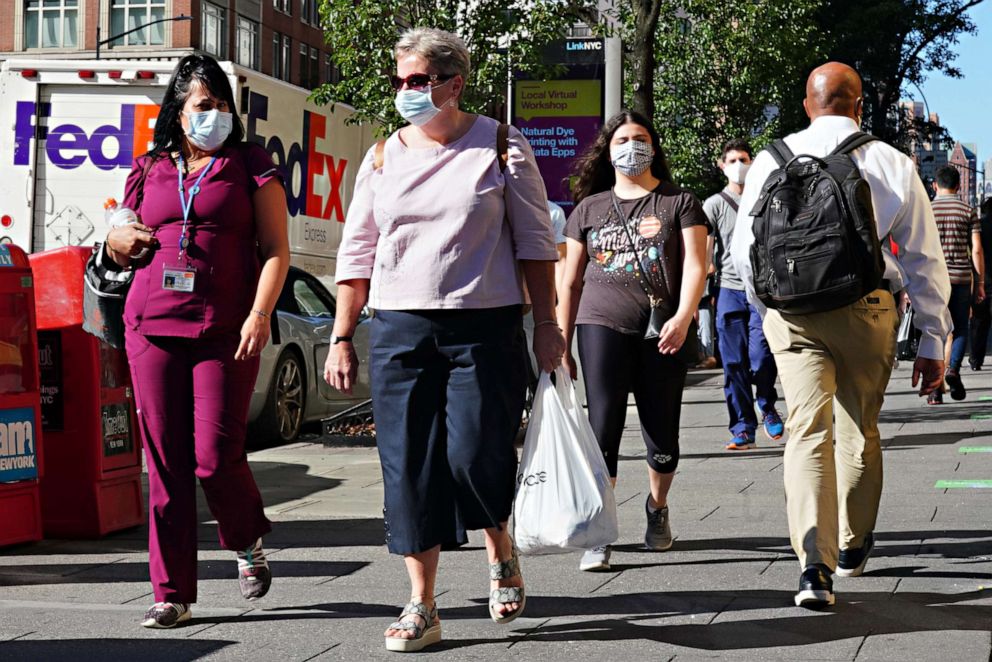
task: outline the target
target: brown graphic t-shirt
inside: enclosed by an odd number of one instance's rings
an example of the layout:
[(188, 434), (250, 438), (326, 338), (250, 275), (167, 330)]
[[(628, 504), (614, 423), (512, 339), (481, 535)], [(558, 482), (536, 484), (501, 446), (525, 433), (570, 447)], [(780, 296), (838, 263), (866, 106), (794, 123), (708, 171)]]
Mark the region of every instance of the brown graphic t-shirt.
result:
[(566, 236), (585, 243), (589, 258), (576, 323), (601, 325), (625, 334), (643, 335), (649, 316), (650, 303), (638, 272), (642, 268), (665, 309), (672, 315), (678, 308), (682, 276), (683, 244), (681, 229), (698, 225), (710, 227), (700, 202), (694, 195), (668, 182), (663, 182), (647, 196), (631, 200), (617, 199), (620, 210), (625, 217), (627, 233), (614, 209), (612, 191), (607, 191), (590, 196), (577, 205), (569, 217), (565, 232)]

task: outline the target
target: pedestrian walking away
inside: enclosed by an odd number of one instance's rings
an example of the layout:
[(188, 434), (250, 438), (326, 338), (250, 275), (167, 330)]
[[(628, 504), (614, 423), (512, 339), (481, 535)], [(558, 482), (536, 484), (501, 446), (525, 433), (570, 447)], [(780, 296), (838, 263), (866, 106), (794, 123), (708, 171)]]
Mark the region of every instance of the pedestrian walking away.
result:
[(190, 55), (180, 60), (166, 90), (154, 133), (154, 148), (136, 160), (126, 183), (124, 205), (136, 211), (141, 222), (114, 228), (107, 237), (105, 259), (109, 265), (136, 271), (124, 310), (126, 351), (134, 384), (138, 421), (145, 447), (149, 485), (149, 563), (155, 601), (141, 624), (164, 629), (191, 618), (190, 605), (197, 600), (197, 528), (195, 482), (198, 477), (209, 507), (218, 524), (221, 547), (236, 551), (241, 594), (249, 600), (263, 597), (272, 579), (261, 540), (271, 528), (246, 458), (245, 441), (248, 407), (259, 365), (259, 355), (269, 338), (272, 314), (289, 266), (286, 199), (281, 175), (263, 148), (246, 142), (227, 76), (214, 59), (204, 55)]
[[(890, 146), (858, 131), (863, 107), (861, 78), (850, 66), (831, 62), (815, 69), (808, 78), (804, 106), (811, 123), (808, 128), (776, 142), (757, 156), (747, 178), (731, 248), (732, 261), (752, 302), (764, 316), (763, 329), (775, 357), (788, 408), (784, 477), (790, 539), (801, 569), (796, 605), (817, 608), (835, 603), (831, 575), (860, 576), (871, 553), (882, 485), (882, 457), (877, 419), (893, 364), (898, 320), (893, 293), (906, 288), (921, 337), (911, 381), (923, 397), (940, 387), (943, 374), (943, 346), (951, 325), (947, 308), (950, 286), (932, 210), (912, 160)], [(890, 243), (878, 239), (890, 236), (899, 246), (898, 258), (893, 256)], [(842, 240), (850, 249), (842, 252), (831, 247)], [(844, 177), (844, 188), (837, 185), (835, 177)]]
[[(594, 143), (577, 163), (576, 206), (568, 220), (565, 275), (559, 297), (559, 318), (569, 349), (575, 333), (585, 382), (590, 422), (603, 453), (614, 485), (629, 393), (633, 391), (647, 453), (649, 492), (645, 504), (646, 521), (645, 546), (660, 551), (673, 546), (667, 497), (679, 462), (679, 419), (687, 366), (697, 360), (693, 316), (704, 287), (707, 222), (698, 199), (673, 184), (657, 132), (646, 117), (625, 110), (605, 123)], [(609, 569), (610, 548), (587, 550), (579, 566), (584, 570)], [(564, 359), (575, 379), (576, 364), (570, 350)], [(666, 320), (649, 334), (648, 329), (660, 318)]]
[(759, 421), (755, 413), (755, 399), (761, 414), (760, 424), (770, 440), (782, 438), (784, 426), (776, 405), (778, 398), (775, 386), (777, 368), (763, 332), (761, 318), (754, 306), (747, 301), (744, 286), (734, 267), (729, 250), (733, 237), (741, 195), (752, 158), (751, 146), (741, 138), (725, 143), (718, 165), (728, 180), (727, 187), (704, 202), (703, 208), (715, 230), (713, 258), (718, 288), (716, 319), (724, 371), (724, 393), (726, 399), (731, 437), (725, 448), (732, 451), (754, 449)]
[(972, 307), (972, 318), (970, 326), (970, 347), (969, 364), (972, 371), (979, 371), (983, 368), (988, 346), (990, 327), (992, 327), (992, 199), (987, 199), (981, 207), (982, 213), (980, 221), (982, 251), (984, 258), (984, 298), (979, 302), (977, 295), (977, 278), (976, 282), (976, 294)]
[(434, 593), (440, 550), (467, 543), (466, 530), (483, 528), (489, 564), (489, 614), (496, 623), (507, 624), (523, 613), (526, 598), (517, 554), (507, 530), (514, 491), (516, 456), (513, 442), (521, 421), (526, 385), (526, 355), (523, 348), (521, 270), (529, 292), (534, 318), (533, 351), (540, 370), (553, 371), (561, 362), (565, 343), (554, 316), (554, 265), (558, 258), (544, 186), (528, 143), (516, 129), (458, 108), (471, 70), (468, 49), (458, 36), (432, 28), (416, 28), (403, 33), (395, 46), (396, 72), (391, 78), (397, 111), (409, 124), (369, 150), (359, 170), (337, 258), (337, 310), (324, 378), (339, 391), (350, 392), (359, 365), (350, 339), (365, 303), (375, 310), (371, 328), (370, 373), (374, 410), (390, 414), (377, 418), (377, 443), (384, 481), (386, 542), (390, 552), (404, 556), (411, 585), (411, 599), (384, 635), (387, 650), (415, 652), (442, 639)]
[[(932, 202), (933, 213), (938, 227), (940, 242), (948, 270), (951, 286), (949, 308), (953, 326), (953, 334), (945, 354), (947, 368), (944, 379), (952, 400), (965, 400), (967, 393), (960, 372), (964, 359), (969, 338), (969, 318), (973, 305), (982, 305), (985, 301), (985, 263), (980, 224), (974, 209), (959, 196), (960, 174), (956, 166), (948, 165), (939, 169), (935, 175), (934, 188), (936, 196)], [(939, 389), (927, 400), (931, 404), (942, 404), (942, 395)]]

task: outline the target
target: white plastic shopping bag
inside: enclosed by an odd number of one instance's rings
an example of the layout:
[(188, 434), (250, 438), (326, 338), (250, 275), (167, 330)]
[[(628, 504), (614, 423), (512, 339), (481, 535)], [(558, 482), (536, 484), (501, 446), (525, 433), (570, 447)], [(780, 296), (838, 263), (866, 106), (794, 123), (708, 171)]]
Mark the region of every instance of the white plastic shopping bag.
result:
[(552, 384), (549, 373), (542, 373), (537, 388), (518, 473), (514, 511), (514, 539), (519, 550), (526, 554), (545, 554), (590, 549), (615, 542), (619, 536), (615, 497), (606, 464), (584, 411), (577, 404), (572, 382), (564, 367), (556, 370), (556, 383)]

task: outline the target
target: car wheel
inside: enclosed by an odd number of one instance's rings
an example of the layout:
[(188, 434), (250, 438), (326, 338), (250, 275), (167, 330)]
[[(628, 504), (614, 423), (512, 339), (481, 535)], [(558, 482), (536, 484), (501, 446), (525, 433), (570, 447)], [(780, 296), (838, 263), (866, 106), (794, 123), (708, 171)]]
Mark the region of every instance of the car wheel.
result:
[(306, 400), (303, 362), (293, 350), (283, 352), (277, 361), (264, 410), (259, 417), (258, 426), (260, 434), (266, 439), (286, 443), (294, 441), (298, 438), (303, 422)]

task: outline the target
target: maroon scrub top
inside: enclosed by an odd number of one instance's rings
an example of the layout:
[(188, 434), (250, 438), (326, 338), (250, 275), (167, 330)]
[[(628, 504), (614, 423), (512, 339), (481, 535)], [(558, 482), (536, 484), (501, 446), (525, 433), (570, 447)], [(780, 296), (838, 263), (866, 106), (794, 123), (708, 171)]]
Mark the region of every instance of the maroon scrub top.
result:
[[(216, 153), (216, 160), (200, 182), (200, 191), (194, 198), (188, 229), (189, 245), (183, 259), (179, 258), (179, 243), (183, 222), (178, 185), (177, 163), (167, 155), (160, 156), (147, 171), (141, 208), (135, 208), (139, 185), (148, 155), (136, 159), (126, 182), (123, 204), (135, 210), (144, 224), (152, 228), (161, 245), (148, 257), (138, 263), (125, 306), (124, 322), (130, 328), (146, 336), (202, 337), (239, 330), (250, 313), (256, 291), (260, 268), (252, 195), (272, 178), (282, 181), (282, 175), (262, 147), (250, 142), (231, 147), (224, 147)], [(164, 269), (195, 268), (194, 290), (188, 293), (163, 289)], [(187, 199), (202, 169), (183, 178)]]

